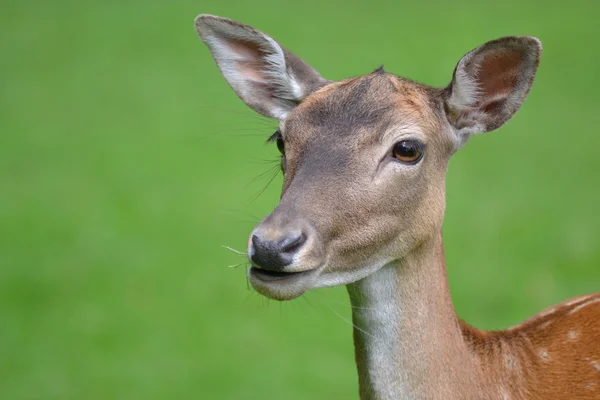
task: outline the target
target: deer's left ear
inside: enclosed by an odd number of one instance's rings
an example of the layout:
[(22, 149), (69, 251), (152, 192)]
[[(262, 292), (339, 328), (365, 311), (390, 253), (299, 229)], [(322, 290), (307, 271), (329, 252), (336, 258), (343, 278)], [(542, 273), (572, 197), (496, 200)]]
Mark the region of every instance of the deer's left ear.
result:
[(504, 37), (484, 44), (468, 53), (461, 59), (455, 69), (452, 82), (445, 90), (445, 106), (449, 121), (456, 128), (460, 141), (464, 142), (470, 135), (495, 130), (509, 120), (520, 107), (531, 89), (536, 71), (538, 67), (542, 49), (541, 41), (533, 37)]

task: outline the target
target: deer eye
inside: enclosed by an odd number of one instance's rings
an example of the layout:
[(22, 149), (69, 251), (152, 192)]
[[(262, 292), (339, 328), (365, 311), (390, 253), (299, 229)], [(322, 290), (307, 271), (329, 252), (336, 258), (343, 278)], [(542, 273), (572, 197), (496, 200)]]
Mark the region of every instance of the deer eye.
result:
[(281, 154), (284, 154), (285, 152), (285, 148), (283, 139), (281, 136), (276, 139), (276, 143), (277, 147)]
[(399, 142), (395, 144), (392, 150), (393, 156), (400, 161), (407, 164), (414, 164), (418, 163), (421, 159), (423, 155), (424, 146), (422, 143), (415, 140), (405, 140)]
[(278, 149), (282, 155), (286, 152), (285, 151), (284, 141), (280, 131), (278, 129), (267, 141), (268, 143), (273, 142), (275, 142)]

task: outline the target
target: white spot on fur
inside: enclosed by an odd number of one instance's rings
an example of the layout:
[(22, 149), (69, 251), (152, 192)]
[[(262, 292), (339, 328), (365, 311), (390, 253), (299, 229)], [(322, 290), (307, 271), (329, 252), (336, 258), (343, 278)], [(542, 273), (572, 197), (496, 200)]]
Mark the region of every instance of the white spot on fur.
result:
[(592, 304), (600, 302), (600, 298), (596, 298), (589, 300), (582, 303), (573, 308), (570, 312), (569, 310), (569, 314), (572, 314), (585, 307)]
[(586, 296), (578, 297), (570, 300), (564, 303), (564, 306), (569, 306), (577, 304), (585, 301), (596, 295), (588, 295)]
[(506, 367), (510, 370), (514, 369), (516, 365), (516, 361), (513, 356), (507, 355), (505, 357), (505, 363)]
[(540, 329), (544, 329), (546, 328), (554, 322), (554, 320), (549, 320), (543, 323), (539, 326)]
[(538, 356), (544, 361), (550, 361), (551, 359), (551, 358), (548, 352), (544, 349), (540, 349), (538, 353)]
[(552, 307), (538, 314), (537, 317), (542, 317), (547, 316), (556, 312), (557, 310), (557, 308), (556, 307)]
[(599, 362), (594, 360), (594, 361), (591, 362), (592, 366), (594, 367), (596, 371), (600, 372), (600, 364)]
[(572, 329), (568, 332), (567, 336), (568, 340), (573, 341), (577, 341), (579, 337), (579, 332), (576, 331)]
[(501, 386), (500, 393), (501, 399), (504, 400), (508, 400), (510, 399), (510, 395), (509, 394), (504, 387), (505, 386)]

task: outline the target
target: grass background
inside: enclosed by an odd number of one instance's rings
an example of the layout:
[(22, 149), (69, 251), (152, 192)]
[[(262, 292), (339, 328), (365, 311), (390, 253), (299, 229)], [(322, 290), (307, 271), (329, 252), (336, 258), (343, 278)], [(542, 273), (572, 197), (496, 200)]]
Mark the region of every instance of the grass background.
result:
[(333, 80), (366, 73), (383, 63), (389, 71), (437, 86), (446, 85), (461, 54), (488, 40), (510, 34), (537, 35), (546, 46), (537, 80), (523, 110), (499, 132), (476, 138), (452, 160), (448, 180), (448, 207), (444, 233), (452, 292), (458, 314), (476, 326), (491, 329), (507, 327), (566, 297), (600, 290), (600, 193), (599, 70), (600, 4), (593, 1), (411, 2), (305, 1), (63, 1), (55, 2), (6, 0), (0, 6), (0, 372), (0, 399), (346, 399), (357, 398), (357, 390), (346, 294), (343, 288), (320, 290), (292, 303), (268, 302), (247, 290), (244, 268), (226, 268), (243, 260), (220, 246), (224, 244), (241, 250), (255, 221), (273, 208), (279, 195), (280, 176), (258, 197), (267, 179), (252, 180), (269, 168), (262, 160), (275, 160), (277, 149), (263, 145), (275, 125), (258, 118), (233, 95), (194, 31), (192, 21), (198, 13), (211, 13), (237, 19), (268, 32)]

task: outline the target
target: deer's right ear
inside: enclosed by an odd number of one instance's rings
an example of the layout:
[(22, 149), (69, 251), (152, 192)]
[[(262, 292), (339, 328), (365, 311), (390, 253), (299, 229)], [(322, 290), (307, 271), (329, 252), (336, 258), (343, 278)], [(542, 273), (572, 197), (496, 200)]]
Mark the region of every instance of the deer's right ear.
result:
[(328, 82), (314, 69), (290, 52), (286, 50), (269, 36), (251, 27), (229, 19), (208, 15), (199, 15), (195, 21), (196, 29), (202, 40), (208, 47), (222, 74), (239, 97), (249, 106), (261, 114), (276, 119), (284, 119), (291, 110), (309, 94)]

